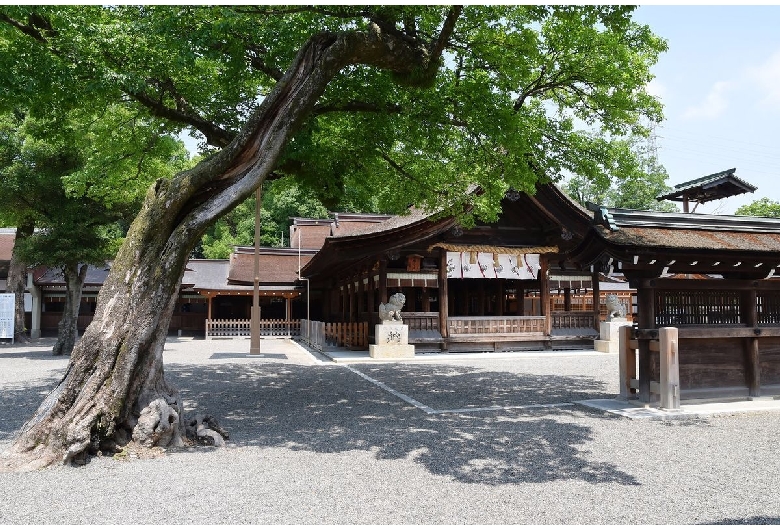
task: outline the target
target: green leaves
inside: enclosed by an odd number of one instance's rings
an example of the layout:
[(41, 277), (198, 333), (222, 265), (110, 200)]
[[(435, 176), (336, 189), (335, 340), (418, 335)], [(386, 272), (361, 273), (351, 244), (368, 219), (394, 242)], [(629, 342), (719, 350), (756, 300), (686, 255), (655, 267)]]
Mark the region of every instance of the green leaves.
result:
[[(411, 204), (460, 212), (473, 184), (485, 190), (474, 210), (487, 219), (495, 216), (503, 192), (509, 188), (531, 192), (539, 179), (556, 181), (569, 172), (597, 185), (622, 172), (629, 174), (636, 158), (608, 139), (647, 134), (641, 120), (661, 120), (661, 104), (646, 92), (651, 67), (667, 45), (647, 28), (630, 20), (632, 6), (464, 6), (445, 42), (439, 40), (452, 12), (448, 6), (156, 6), (6, 6), (0, 9), (0, 89), (9, 95), (5, 104), (20, 105), (36, 115), (106, 114), (107, 128), (86, 128), (92, 147), (83, 170), (68, 177), (68, 188), (114, 205), (122, 200), (113, 192), (123, 185), (119, 175), (165, 172), (162, 167), (121, 163), (125, 152), (149, 152), (152, 160), (173, 147), (151, 139), (188, 128), (212, 147), (222, 148), (234, 137), (251, 112), (275, 86), (305, 42), (316, 33), (366, 31), (369, 26), (413, 45), (422, 59), (444, 45), (438, 69), (417, 78), (359, 64), (348, 66), (332, 81), (302, 127), (289, 142), (274, 173), (295, 179), (331, 208), (343, 203), (371, 204), (387, 212), (399, 212)], [(110, 167), (104, 184), (97, 176), (101, 167)]]

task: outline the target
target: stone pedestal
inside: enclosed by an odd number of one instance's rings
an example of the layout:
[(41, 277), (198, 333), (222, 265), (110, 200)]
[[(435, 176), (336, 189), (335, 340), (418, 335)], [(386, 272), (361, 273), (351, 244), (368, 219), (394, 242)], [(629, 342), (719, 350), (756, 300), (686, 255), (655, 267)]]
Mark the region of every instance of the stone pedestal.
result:
[(600, 352), (609, 353), (618, 353), (619, 349), (619, 328), (633, 324), (624, 318), (613, 318), (611, 321), (601, 322), (600, 327), (600, 339), (594, 340), (594, 349)]
[(386, 321), (375, 326), (375, 344), (369, 345), (369, 353), (371, 358), (409, 358), (415, 356), (415, 350), (414, 345), (408, 345), (408, 326), (403, 324), (391, 321)]

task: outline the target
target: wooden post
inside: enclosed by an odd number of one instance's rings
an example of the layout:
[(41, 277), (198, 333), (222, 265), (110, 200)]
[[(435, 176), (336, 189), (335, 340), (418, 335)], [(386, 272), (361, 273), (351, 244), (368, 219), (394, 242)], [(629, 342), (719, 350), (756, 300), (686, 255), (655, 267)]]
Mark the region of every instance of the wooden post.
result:
[(387, 259), (381, 259), (379, 266), (379, 303), (388, 303), (387, 280)]
[(375, 303), (375, 289), (376, 287), (374, 279), (373, 271), (369, 271), (369, 282), (367, 286), (368, 290), (367, 297), (367, 302), (368, 306), (367, 310), (369, 315), (369, 324), (371, 325), (375, 324), (372, 318), (373, 313), (378, 310), (378, 304)]
[(478, 297), (479, 315), (477, 316), (485, 316), (486, 305), (485, 288), (485, 281), (480, 279), (479, 284), (478, 293)]
[(596, 331), (600, 331), (600, 275), (598, 271), (594, 271), (592, 274), (592, 285), (593, 305), (594, 323), (594, 327)]
[[(444, 249), (440, 249), (439, 260), (438, 280), (439, 300), (439, 328), (441, 335), (445, 340), (448, 336), (449, 296), (448, 288), (447, 265), (447, 251)], [(446, 346), (446, 341), (442, 346), (443, 350)]]
[[(649, 340), (645, 339), (639, 339), (639, 394), (640, 400), (644, 403), (650, 403), (650, 383), (652, 363)], [(638, 313), (638, 323), (640, 329), (654, 329), (655, 325), (654, 312), (654, 289), (641, 286), (637, 289)]]
[(253, 268), (254, 272), (253, 285), (253, 301), (251, 313), (251, 320), (250, 343), (249, 354), (260, 354), (260, 314), (259, 291), (259, 256), (262, 197), (262, 185), (256, 191), (255, 226), (253, 260)]
[(571, 300), (571, 288), (569, 287), (564, 287), (564, 311), (571, 311), (571, 305), (572, 307)]
[(540, 310), (541, 316), (545, 316), (545, 333), (550, 336), (552, 321), (551, 323), (550, 306), (550, 295), (548, 271), (548, 258), (545, 256), (540, 256), (540, 268), (539, 272), (540, 294)]
[[(749, 397), (760, 397), (761, 375), (759, 342), (758, 337), (750, 337), (745, 340), (745, 364)], [(748, 328), (758, 328), (757, 303), (757, 293), (755, 288), (747, 291), (743, 292), (741, 302), (741, 310), (743, 321)]]
[(669, 410), (679, 410), (680, 406), (680, 386), (679, 373), (678, 342), (678, 332), (677, 328), (669, 327), (659, 329), (660, 356), (660, 407)]
[(630, 347), (632, 331), (631, 326), (623, 326), (618, 329), (619, 335), (619, 370), (620, 384), (619, 382), (620, 397), (624, 399), (629, 399), (633, 393), (631, 387), (631, 380), (636, 378), (636, 354), (634, 349)]
[(497, 306), (495, 312), (496, 316), (504, 316), (506, 298), (505, 291), (505, 281), (503, 278), (499, 278), (497, 288)]
[(516, 293), (516, 302), (517, 300), (516, 315), (519, 316), (524, 316), (525, 312), (525, 290), (523, 282), (519, 280), (514, 280), (515, 287)]

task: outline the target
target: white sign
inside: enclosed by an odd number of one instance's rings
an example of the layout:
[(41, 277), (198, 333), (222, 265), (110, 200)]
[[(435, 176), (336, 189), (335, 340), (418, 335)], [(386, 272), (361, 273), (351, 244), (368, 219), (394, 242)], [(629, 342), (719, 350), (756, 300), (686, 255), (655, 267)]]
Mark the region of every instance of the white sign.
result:
[(521, 254), (517, 255), (484, 253), (480, 252), (447, 252), (447, 278), (495, 278), (518, 279), (537, 279), (539, 270), (539, 254)]
[(0, 296), (0, 338), (10, 338), (13, 342), (14, 334), (15, 312), (15, 294), (11, 293), (2, 293)]

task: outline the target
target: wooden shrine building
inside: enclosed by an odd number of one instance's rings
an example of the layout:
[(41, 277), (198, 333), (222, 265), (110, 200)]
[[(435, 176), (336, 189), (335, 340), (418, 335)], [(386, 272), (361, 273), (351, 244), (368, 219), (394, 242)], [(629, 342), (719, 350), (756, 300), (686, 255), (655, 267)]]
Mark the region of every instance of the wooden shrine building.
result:
[[(599, 273), (583, 272), (568, 262), (567, 254), (586, 236), (592, 224), (593, 214), (573, 203), (554, 185), (539, 186), (536, 195), (511, 192), (502, 201), (502, 213), (497, 223), (463, 229), (454, 217), (439, 217), (416, 210), (405, 216), (394, 216), (372, 225), (363, 225), (326, 239), (321, 249), (301, 271), (311, 283), (311, 303), (316, 312), (314, 319), (377, 323), (377, 306), (395, 292), (405, 293), (404, 322), (410, 326), (410, 342), (421, 348), (476, 351), (592, 345), (599, 319)], [(553, 312), (551, 301), (551, 283), (563, 291), (563, 307)], [(571, 307), (573, 295), (588, 291), (590, 306)]]
[(659, 380), (660, 360), (653, 343), (662, 327), (677, 327), (679, 336), (680, 397), (688, 398), (732, 395), (738, 397), (780, 393), (780, 279), (774, 275), (780, 271), (780, 219), (681, 213), (662, 213), (600, 208), (595, 213), (593, 228), (568, 257), (582, 266), (622, 272), (636, 290), (634, 335), (638, 349), (638, 368), (636, 387), (643, 402), (651, 401), (652, 382)]

